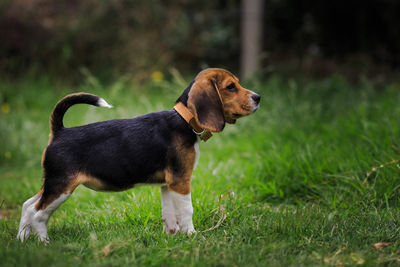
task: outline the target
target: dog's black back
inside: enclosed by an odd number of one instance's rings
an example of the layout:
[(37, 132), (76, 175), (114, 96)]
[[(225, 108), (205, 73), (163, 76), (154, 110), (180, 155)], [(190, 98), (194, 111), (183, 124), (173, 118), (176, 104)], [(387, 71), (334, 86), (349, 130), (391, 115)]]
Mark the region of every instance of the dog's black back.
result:
[(70, 128), (64, 128), (55, 134), (52, 142), (47, 149), (43, 164), (45, 171), (45, 179), (64, 179), (79, 172), (99, 178), (117, 190), (122, 190), (133, 186), (138, 183), (155, 183), (160, 182), (154, 176), (156, 172), (164, 170), (168, 164), (176, 172), (182, 169), (178, 157), (174, 156), (177, 149), (173, 141), (174, 137), (179, 136), (183, 146), (192, 146), (196, 141), (196, 136), (186, 122), (173, 109), (149, 114), (131, 119), (117, 119)]

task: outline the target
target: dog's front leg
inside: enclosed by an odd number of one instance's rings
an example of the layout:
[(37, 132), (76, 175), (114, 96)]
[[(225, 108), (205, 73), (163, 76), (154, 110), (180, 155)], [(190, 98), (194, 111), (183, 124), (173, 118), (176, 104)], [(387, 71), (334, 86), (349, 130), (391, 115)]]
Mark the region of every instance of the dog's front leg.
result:
[(172, 195), (176, 213), (176, 216), (180, 229), (181, 232), (191, 234), (196, 232), (193, 225), (192, 218), (193, 212), (193, 208), (191, 198), (191, 193), (186, 194), (182, 194), (172, 191), (170, 191), (171, 196)]
[(168, 167), (164, 177), (169, 191), (169, 195), (171, 196), (175, 212), (177, 222), (181, 232), (191, 234), (196, 232), (192, 223), (193, 208), (191, 198), (191, 178), (196, 159), (196, 151), (195, 146), (186, 146), (186, 145), (177, 143), (175, 146), (176, 154), (171, 154), (171, 166)]
[(164, 223), (164, 231), (169, 234), (175, 234), (179, 231), (179, 226), (176, 215), (175, 210), (172, 193), (172, 191), (169, 191), (168, 186), (162, 186), (161, 189), (162, 214), (162, 219)]

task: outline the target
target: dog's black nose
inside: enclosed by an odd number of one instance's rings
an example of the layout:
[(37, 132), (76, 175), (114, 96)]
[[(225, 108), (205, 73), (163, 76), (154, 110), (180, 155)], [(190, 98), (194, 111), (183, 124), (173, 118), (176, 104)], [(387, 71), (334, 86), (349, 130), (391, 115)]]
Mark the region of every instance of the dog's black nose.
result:
[(257, 94), (253, 94), (252, 97), (252, 98), (255, 102), (257, 104), (260, 102), (261, 96)]

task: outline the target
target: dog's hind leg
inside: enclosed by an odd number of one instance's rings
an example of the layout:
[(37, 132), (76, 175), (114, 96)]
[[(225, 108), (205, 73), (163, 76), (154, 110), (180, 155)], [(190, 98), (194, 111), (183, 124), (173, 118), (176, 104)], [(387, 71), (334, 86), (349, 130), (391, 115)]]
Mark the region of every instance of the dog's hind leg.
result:
[(44, 242), (48, 242), (47, 223), (50, 217), (55, 210), (63, 203), (68, 199), (71, 194), (78, 184), (75, 183), (75, 178), (65, 178), (61, 179), (57, 178), (45, 178), (44, 188), (43, 193), (40, 198), (35, 205), (29, 206), (27, 210), (27, 214), (31, 216), (30, 220), (32, 232), (38, 236), (39, 240)]
[(38, 201), (42, 195), (42, 191), (41, 191), (36, 194), (36, 195), (24, 202), (22, 207), (21, 218), (17, 238), (21, 240), (22, 243), (29, 235), (31, 231), (31, 215), (33, 215), (28, 212), (28, 208), (31, 206), (34, 206)]
[(47, 223), (52, 213), (64, 202), (70, 197), (70, 193), (62, 193), (58, 195), (54, 195), (46, 196), (44, 193), (41, 198), (37, 204), (28, 208), (28, 212), (32, 213), (31, 221), (31, 225), (33, 233), (37, 235), (40, 241), (48, 242)]

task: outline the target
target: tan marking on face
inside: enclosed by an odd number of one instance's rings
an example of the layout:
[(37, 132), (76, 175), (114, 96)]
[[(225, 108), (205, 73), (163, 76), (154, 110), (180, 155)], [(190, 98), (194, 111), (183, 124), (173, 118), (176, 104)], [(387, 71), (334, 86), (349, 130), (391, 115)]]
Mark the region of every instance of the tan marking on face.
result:
[[(253, 104), (251, 101), (252, 92), (242, 87), (239, 83), (237, 77), (227, 77), (220, 83), (219, 90), (224, 108), (224, 114), (226, 119), (228, 123), (230, 119), (235, 120), (243, 116), (246, 116), (252, 113), (253, 109)], [(234, 84), (236, 89), (234, 92), (229, 91), (229, 90), (225, 88), (231, 84)]]
[[(224, 115), (226, 122), (231, 123), (235, 123), (236, 119), (237, 119), (243, 116), (246, 116), (252, 113), (254, 109), (251, 99), (253, 92), (242, 87), (239, 83), (239, 79), (227, 70), (215, 68), (210, 68), (212, 69), (207, 69), (201, 72), (196, 76), (196, 80), (199, 79), (205, 79), (210, 80), (214, 83), (221, 100), (223, 107)], [(226, 87), (233, 83), (236, 89), (234, 92), (229, 91)]]
[(165, 173), (165, 180), (169, 188), (174, 191), (180, 194), (186, 194), (190, 193), (191, 185), (191, 178), (195, 160), (196, 156), (196, 152), (194, 146), (186, 145), (182, 142), (181, 138), (175, 136), (173, 143), (173, 145), (176, 150), (177, 160), (180, 162), (181, 170), (178, 170), (178, 174), (173, 170), (171, 166), (167, 166)]

